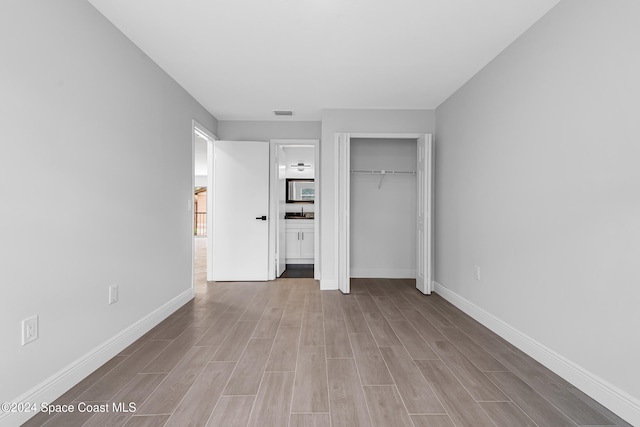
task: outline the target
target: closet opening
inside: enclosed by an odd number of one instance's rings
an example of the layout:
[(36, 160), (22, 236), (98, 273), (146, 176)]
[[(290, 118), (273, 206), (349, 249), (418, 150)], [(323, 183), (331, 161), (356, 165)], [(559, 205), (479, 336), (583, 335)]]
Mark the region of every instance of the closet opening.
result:
[(431, 293), (433, 256), (432, 243), (432, 142), (430, 134), (359, 134), (337, 133), (335, 137), (336, 185), (336, 250), (337, 286), (343, 293), (350, 293), (352, 281), (358, 286), (368, 283), (381, 284), (390, 279), (404, 281), (403, 285), (411, 284), (424, 294)]
[(416, 165), (417, 139), (358, 138), (351, 138), (350, 155), (350, 278), (407, 279), (414, 280), (416, 271)]

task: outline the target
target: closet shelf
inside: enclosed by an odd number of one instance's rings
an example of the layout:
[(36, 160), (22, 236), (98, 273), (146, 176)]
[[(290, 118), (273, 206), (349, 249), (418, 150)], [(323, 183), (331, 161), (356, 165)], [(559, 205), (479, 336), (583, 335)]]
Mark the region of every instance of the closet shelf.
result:
[(386, 175), (403, 175), (412, 174), (412, 175), (416, 174), (416, 171), (408, 171), (386, 170), (351, 170), (351, 173), (360, 174), (381, 175), (380, 181), (378, 185), (378, 189), (380, 189)]

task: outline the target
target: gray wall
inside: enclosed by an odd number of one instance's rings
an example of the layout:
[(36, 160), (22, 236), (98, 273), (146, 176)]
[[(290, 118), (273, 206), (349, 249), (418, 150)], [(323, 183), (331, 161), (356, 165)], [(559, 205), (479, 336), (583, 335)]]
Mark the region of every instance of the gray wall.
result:
[[(640, 399), (640, 340), (637, 333), (640, 322), (640, 180), (638, 129), (640, 89), (640, 25), (640, 3), (634, 1), (564, 0), (437, 109), (436, 172), (436, 281), (629, 395)], [(473, 279), (473, 265), (481, 266), (481, 282)]]
[(337, 207), (335, 203), (335, 179), (336, 167), (334, 159), (335, 153), (335, 134), (341, 132), (364, 133), (435, 133), (435, 110), (393, 110), (339, 109), (327, 109), (323, 111), (322, 128), (322, 136), (320, 150), (320, 222), (321, 245), (320, 246), (321, 284), (325, 289), (337, 286), (337, 278), (335, 262), (336, 243), (335, 234), (335, 211)]
[(217, 137), (222, 140), (233, 140), (268, 141), (271, 139), (320, 139), (321, 126), (321, 122), (307, 121), (221, 121), (219, 123)]
[[(3, 206), (0, 212), (0, 281), (3, 290), (0, 306), (0, 335), (3, 349), (0, 353), (0, 401), (10, 401), (46, 380), (177, 296), (191, 291), (192, 212), (186, 210), (192, 194), (192, 118), (216, 133), (217, 121), (88, 3), (81, 0), (3, 1), (0, 13), (0, 192)], [(20, 343), (21, 319), (37, 314), (40, 320), (40, 339), (23, 347)], [(108, 284), (120, 285), (120, 302), (107, 305)]]

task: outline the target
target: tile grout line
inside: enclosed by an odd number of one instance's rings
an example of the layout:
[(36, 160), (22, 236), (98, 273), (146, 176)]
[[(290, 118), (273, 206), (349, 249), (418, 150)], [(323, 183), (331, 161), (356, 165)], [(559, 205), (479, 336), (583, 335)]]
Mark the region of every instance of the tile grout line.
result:
[(300, 356), (300, 349), (302, 345), (302, 334), (304, 321), (304, 317), (306, 309), (306, 299), (309, 292), (305, 289), (305, 301), (300, 322), (300, 329), (298, 339), (298, 347), (296, 357), (296, 361), (294, 371), (294, 376), (290, 401), (290, 407), (289, 416), (287, 422), (287, 427), (289, 427), (291, 423), (291, 419), (293, 404), (293, 400), (295, 393), (295, 383), (297, 376), (298, 361)]
[[(391, 372), (389, 368), (386, 360), (383, 356), (379, 346), (376, 340), (370, 325), (366, 317), (362, 311), (365, 323), (366, 323), (368, 327), (377, 349), (380, 354), (382, 360), (393, 382), (393, 386), (398, 394), (403, 407), (411, 423), (415, 427), (415, 425), (406, 405), (405, 401), (397, 386), (396, 380)], [(364, 388), (363, 391), (364, 394)], [(375, 300), (374, 303), (375, 305)]]
[[(511, 403), (515, 406), (530, 420), (537, 426), (539, 426), (539, 424), (534, 421), (517, 403), (512, 400)], [(487, 375), (485, 373), (485, 375), (489, 380), (492, 384), (493, 384), (502, 392), (508, 397), (511, 399), (511, 397), (497, 384)], [(512, 371), (507, 371), (513, 375), (514, 375)], [(483, 409), (484, 411), (484, 409), (481, 404), (480, 406), (482, 410)], [(534, 392), (536, 391), (532, 389)]]
[[(455, 422), (454, 422), (438, 394), (434, 389), (428, 380), (424, 376), (415, 362), (415, 359), (412, 358), (410, 354), (409, 354), (412, 364), (416, 368), (427, 385), (431, 390), (438, 401), (444, 410), (447, 416), (451, 422), (455, 425)], [(422, 336), (413, 325), (406, 317), (397, 305), (396, 307), (400, 313), (405, 319), (410, 327), (415, 331), (417, 335), (433, 352), (438, 358), (438, 360), (442, 361), (439, 355), (435, 352), (431, 346)], [(404, 400), (400, 394), (401, 399), (404, 405)], [(413, 424), (413, 419), (411, 418), (411, 413), (409, 416)], [(403, 347), (406, 352), (406, 348), (403, 343)], [(405, 403), (405, 409), (409, 412), (407, 408)], [(409, 301), (411, 304), (413, 302)], [(401, 344), (403, 342), (400, 340)], [(396, 304), (391, 301), (395, 305)], [(416, 309), (418, 312), (420, 311)], [(394, 381), (395, 384), (395, 378)]]
[[(222, 397), (225, 397), (224, 392), (237, 368), (237, 367), (242, 356), (246, 350), (251, 339), (251, 334), (248, 340), (239, 356), (237, 361), (235, 361), (235, 365), (225, 384), (222, 388), (221, 394), (219, 395), (217, 400), (205, 424), (205, 427), (209, 422), (213, 414), (218, 406)], [(215, 356), (216, 351), (212, 356), (208, 363), (212, 361), (211, 359)], [(255, 326), (251, 333), (254, 331), (257, 326), (257, 321)], [(242, 395), (245, 396), (253, 396), (251, 395)], [(238, 320), (236, 324), (240, 321)], [(232, 360), (228, 362), (233, 362)], [(235, 328), (235, 323), (234, 326)], [(235, 396), (237, 395), (232, 395)], [(254, 402), (255, 404), (255, 399)]]
[[(194, 379), (192, 383), (186, 391), (171, 413), (167, 421), (168, 422), (185, 398), (198, 379), (202, 374), (204, 370), (209, 363), (207, 360)], [(193, 348), (198, 347), (206, 347), (204, 346), (194, 346), (190, 350), (186, 352), (184, 356), (165, 377), (156, 388), (157, 389), (169, 376), (179, 364)], [(151, 392), (145, 401), (148, 400), (152, 394)], [(156, 414), (159, 415), (167, 415), (165, 414)], [(150, 415), (148, 414), (142, 414), (145, 415)], [(215, 353), (215, 351), (212, 352)]]
[[(259, 393), (263, 383), (266, 366), (270, 357), (272, 353), (273, 348), (275, 344), (275, 337), (274, 337), (269, 351), (269, 355), (266, 360), (265, 364), (265, 368), (263, 370), (256, 394), (252, 406), (250, 413), (249, 411), (248, 424), (251, 420), (251, 416), (253, 415), (253, 411), (255, 407)], [(267, 307), (265, 305), (265, 309), (262, 312), (261, 317), (257, 320), (256, 328), (263, 316), (266, 311)], [(241, 356), (241, 358), (244, 353), (248, 345), (252, 338), (249, 338)], [(234, 368), (232, 375), (235, 373), (236, 369), (239, 364), (240, 358)], [(230, 376), (228, 381), (226, 386), (225, 384), (225, 390), (231, 378)], [(221, 395), (216, 403), (216, 407), (220, 399)], [(255, 332), (255, 327), (254, 330)], [(213, 415), (213, 410), (212, 413)]]
[(329, 427), (332, 427), (332, 422), (330, 414), (331, 414), (331, 401), (329, 389), (328, 359), (327, 354), (327, 343), (326, 330), (325, 319), (324, 304), (324, 300), (322, 297), (322, 292), (321, 290), (320, 299), (322, 311), (321, 310), (322, 316), (322, 321), (324, 344), (324, 351), (325, 361), (324, 359), (325, 367), (326, 380), (327, 392), (327, 401), (329, 416)]
[[(347, 328), (347, 335), (353, 356), (353, 362), (357, 372), (360, 385), (360, 390), (362, 393), (362, 398), (364, 402), (367, 409), (367, 413), (369, 417), (370, 425), (374, 426), (373, 425), (373, 420), (369, 406), (369, 404), (366, 398), (363, 384), (362, 383), (362, 376), (356, 360), (355, 353), (352, 342), (351, 337), (351, 333), (349, 333), (347, 324), (346, 323), (346, 317), (344, 320), (345, 324), (345, 328)], [(357, 299), (356, 302), (357, 304)], [(366, 323), (366, 318), (365, 321)]]

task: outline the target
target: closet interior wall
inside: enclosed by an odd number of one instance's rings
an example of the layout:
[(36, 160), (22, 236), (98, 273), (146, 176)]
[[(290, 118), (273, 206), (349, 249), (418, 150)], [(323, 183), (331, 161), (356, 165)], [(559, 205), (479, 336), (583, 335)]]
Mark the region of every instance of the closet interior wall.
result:
[(416, 175), (411, 173), (395, 174), (364, 173), (355, 171), (416, 171), (417, 143), (416, 139), (377, 139), (351, 138), (351, 182), (350, 216), (351, 232), (350, 238), (351, 248), (351, 278), (414, 278), (416, 267)]

